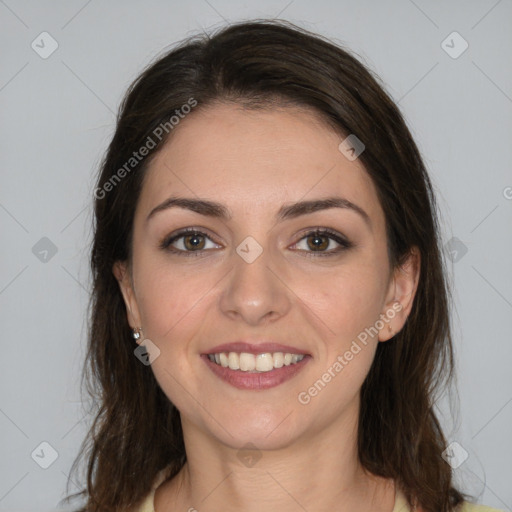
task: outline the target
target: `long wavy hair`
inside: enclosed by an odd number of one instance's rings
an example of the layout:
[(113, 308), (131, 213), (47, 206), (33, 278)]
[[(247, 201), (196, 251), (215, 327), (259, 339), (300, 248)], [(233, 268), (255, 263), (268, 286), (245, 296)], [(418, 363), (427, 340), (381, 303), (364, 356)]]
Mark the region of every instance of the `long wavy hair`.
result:
[[(449, 313), (450, 295), (441, 248), (438, 212), (433, 187), (417, 147), (400, 112), (375, 75), (347, 50), (323, 37), (284, 21), (255, 20), (227, 26), (208, 35), (195, 35), (177, 44), (150, 64), (130, 86), (120, 106), (115, 132), (102, 162), (95, 192), (95, 219), (91, 263), (93, 284), (87, 353), (82, 377), (92, 402), (93, 422), (72, 468), (72, 473), (86, 457), (86, 487), (72, 497), (81, 496), (87, 500), (80, 512), (121, 511), (136, 506), (148, 494), (159, 471), (170, 467), (170, 478), (176, 475), (187, 461), (179, 413), (160, 388), (150, 368), (134, 357), (134, 344), (123, 299), (112, 269), (116, 261), (130, 261), (133, 219), (145, 172), (153, 157), (179, 126), (175, 120), (222, 100), (253, 109), (289, 105), (311, 108), (340, 135), (355, 134), (366, 146), (359, 158), (375, 185), (385, 215), (389, 258), (393, 269), (402, 264), (414, 245), (421, 253), (420, 278), (413, 306), (404, 328), (388, 343), (379, 343), (371, 369), (361, 389), (358, 447), (360, 462), (370, 473), (395, 480), (411, 505), (419, 505), (425, 512), (448, 512), (468, 497), (454, 487), (451, 468), (441, 456), (447, 444), (434, 409), (438, 393), (451, 385), (454, 371), (454, 356)], [(140, 151), (135, 162), (133, 152), (154, 145), (143, 158)]]

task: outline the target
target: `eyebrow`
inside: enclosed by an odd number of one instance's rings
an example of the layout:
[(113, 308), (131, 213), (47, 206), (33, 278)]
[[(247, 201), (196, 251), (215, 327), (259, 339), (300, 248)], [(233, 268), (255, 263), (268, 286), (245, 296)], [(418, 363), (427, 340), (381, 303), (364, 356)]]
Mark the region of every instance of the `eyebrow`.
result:
[[(283, 205), (276, 214), (277, 221), (282, 221), (299, 217), (300, 216), (332, 208), (348, 209), (357, 213), (371, 229), (371, 221), (369, 215), (361, 207), (346, 199), (338, 196), (327, 197), (329, 198), (304, 201)], [(225, 220), (231, 220), (232, 216), (229, 210), (223, 205), (214, 201), (199, 199), (179, 197), (172, 196), (151, 210), (146, 219), (147, 222), (158, 213), (175, 207), (186, 209), (202, 215)]]

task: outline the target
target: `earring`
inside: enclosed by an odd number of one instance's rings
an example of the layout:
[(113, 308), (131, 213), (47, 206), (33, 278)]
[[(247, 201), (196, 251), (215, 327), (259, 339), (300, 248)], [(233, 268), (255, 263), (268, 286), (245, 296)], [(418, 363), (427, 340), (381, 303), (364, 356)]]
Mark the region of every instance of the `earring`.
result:
[(388, 324), (387, 326), (388, 330), (392, 337), (394, 334), (394, 333), (390, 325)]
[(142, 334), (142, 327), (138, 327), (140, 328), (136, 328), (132, 329), (132, 335), (134, 339), (136, 341), (140, 339)]

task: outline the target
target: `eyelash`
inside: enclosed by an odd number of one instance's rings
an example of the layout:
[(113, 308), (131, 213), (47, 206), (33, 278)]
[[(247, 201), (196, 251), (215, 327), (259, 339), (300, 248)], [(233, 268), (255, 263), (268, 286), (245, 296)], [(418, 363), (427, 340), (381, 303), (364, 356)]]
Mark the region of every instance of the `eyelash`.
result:
[[(307, 251), (300, 249), (299, 252), (304, 252), (307, 257), (327, 257), (334, 256), (348, 249), (352, 248), (354, 244), (338, 233), (328, 228), (317, 227), (305, 232), (297, 242), (292, 245), (295, 245), (312, 235), (326, 236), (329, 239), (334, 241), (339, 244), (339, 247), (326, 251)], [(186, 228), (163, 239), (159, 245), (160, 249), (169, 251), (180, 256), (191, 257), (199, 257), (206, 251), (212, 249), (202, 249), (195, 251), (189, 251), (173, 248), (171, 244), (189, 234), (199, 235), (206, 238), (215, 243), (207, 234), (196, 228)]]

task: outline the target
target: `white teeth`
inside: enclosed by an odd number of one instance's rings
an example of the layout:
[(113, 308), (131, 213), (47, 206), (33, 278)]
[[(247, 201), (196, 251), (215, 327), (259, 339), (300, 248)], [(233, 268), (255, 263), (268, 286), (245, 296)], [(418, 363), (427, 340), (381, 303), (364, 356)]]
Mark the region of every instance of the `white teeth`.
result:
[(256, 356), (256, 370), (264, 372), (269, 371), (273, 369), (273, 361), (272, 354), (270, 353), (263, 353), (265, 354), (260, 354)]
[(246, 372), (267, 372), (279, 368), (300, 362), (305, 357), (303, 355), (279, 352), (271, 353), (264, 353), (256, 355), (250, 353), (222, 352), (224, 353), (209, 354), (208, 357), (211, 361), (223, 367), (228, 367), (232, 370), (238, 370)]
[(228, 362), (228, 356), (224, 353), (220, 353), (220, 364), (224, 367), (228, 367), (229, 363)]
[(284, 354), (281, 352), (277, 352), (273, 354), (273, 364), (274, 368), (281, 368), (284, 364)]
[(240, 366), (240, 370), (245, 371), (251, 371), (255, 369), (256, 367), (256, 360), (254, 355), (249, 353), (241, 353), (239, 362)]
[(240, 369), (239, 360), (239, 356), (238, 354), (234, 352), (230, 352), (228, 358), (228, 365), (230, 369), (236, 370)]

